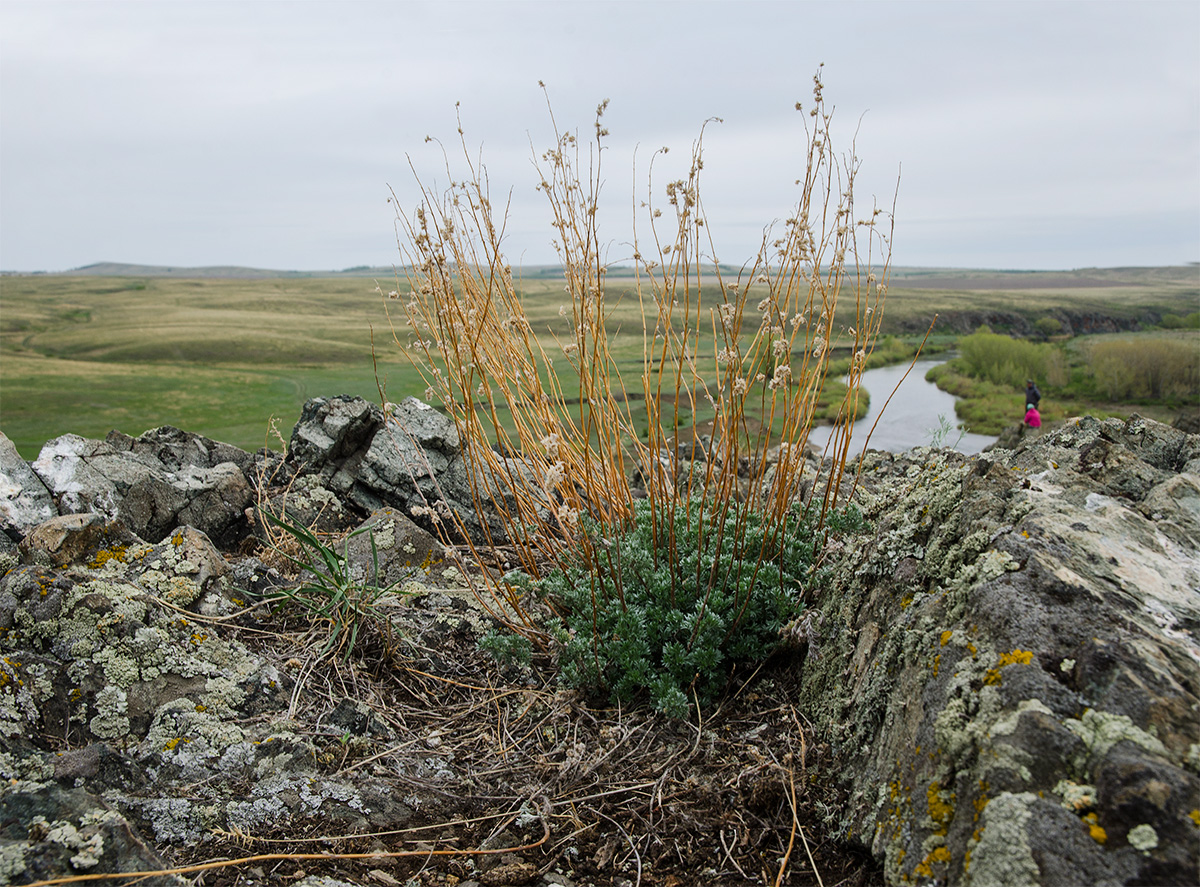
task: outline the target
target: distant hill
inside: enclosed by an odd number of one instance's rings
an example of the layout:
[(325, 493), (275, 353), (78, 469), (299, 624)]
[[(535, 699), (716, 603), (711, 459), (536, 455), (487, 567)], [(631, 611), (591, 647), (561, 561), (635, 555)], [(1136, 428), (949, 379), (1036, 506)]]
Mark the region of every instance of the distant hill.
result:
[(265, 269), (236, 266), (206, 266), (200, 267), (164, 266), (109, 262), (99, 262), (58, 273), (73, 276), (168, 277), (193, 279), (204, 278), (229, 278), (248, 279), (302, 277), (359, 276), (378, 276), (382, 274), (390, 275), (394, 270), (390, 267), (376, 267), (361, 266), (340, 271), (300, 271)]
[[(890, 284), (895, 288), (962, 290), (1011, 290), (1117, 286), (1169, 281), (1200, 284), (1200, 264), (1191, 263), (1186, 265), (1052, 270), (1011, 270), (894, 266), (889, 269)], [(196, 267), (148, 265), (112, 262), (98, 262), (66, 271), (51, 273), (62, 276), (89, 276), (258, 279), (358, 277), (387, 279), (404, 270), (391, 266), (356, 266), (338, 270), (312, 270), (306, 271), (267, 269), (238, 266), (210, 266)], [(558, 265), (533, 265), (520, 267), (520, 275), (528, 280), (560, 277), (564, 271)], [(635, 273), (630, 266), (614, 266), (609, 269), (609, 278), (631, 278)], [(719, 271), (728, 279), (737, 278), (739, 268), (722, 264)], [(706, 276), (714, 270), (706, 265)]]

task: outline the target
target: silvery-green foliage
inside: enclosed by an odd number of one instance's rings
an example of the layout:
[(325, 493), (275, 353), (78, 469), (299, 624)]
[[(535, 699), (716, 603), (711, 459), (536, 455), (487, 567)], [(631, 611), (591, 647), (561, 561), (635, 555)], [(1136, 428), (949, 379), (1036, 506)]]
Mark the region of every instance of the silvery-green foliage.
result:
[(815, 566), (828, 535), (859, 531), (862, 517), (855, 509), (828, 512), (823, 530), (812, 517), (793, 511), (781, 525), (770, 525), (759, 512), (742, 505), (693, 498), (688, 502), (656, 505), (647, 499), (636, 503), (633, 521), (624, 532), (602, 539), (596, 526), (586, 528), (595, 535), (593, 563), (572, 565), (539, 581), (535, 587), (566, 619), (560, 654), (561, 678), (566, 685), (609, 695), (615, 701), (629, 701), (647, 693), (656, 708), (676, 718), (687, 714), (690, 702), (711, 703), (722, 690), (734, 665), (759, 662), (778, 647), (780, 626), (798, 611), (804, 589), (823, 582), (822, 570)]

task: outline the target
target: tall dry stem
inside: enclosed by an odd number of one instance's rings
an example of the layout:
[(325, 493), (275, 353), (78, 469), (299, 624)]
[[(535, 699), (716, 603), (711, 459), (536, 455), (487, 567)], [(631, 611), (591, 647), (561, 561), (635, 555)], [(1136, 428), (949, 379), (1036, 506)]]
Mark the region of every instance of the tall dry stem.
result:
[[(704, 127), (693, 146), (687, 175), (659, 187), (654, 175), (660, 151), (651, 160), (644, 199), (635, 207), (632, 293), (642, 316), (642, 369), (631, 392), (617, 369), (609, 320), (619, 296), (611, 293), (598, 223), (606, 102), (599, 105), (587, 151), (578, 136), (553, 124), (554, 144), (535, 159), (539, 188), (550, 205), (564, 278), (566, 335), (533, 330), (522, 304), (519, 282), (501, 250), (507, 212), (493, 207), (486, 169), (471, 156), (459, 127), (464, 175), (456, 179), (445, 160), (451, 186), (439, 195), (421, 185), (422, 202), (410, 212), (397, 205), (398, 239), (409, 295), (401, 317), (393, 318), (393, 336), (424, 378), (427, 398), (441, 405), (461, 433), (477, 507), (500, 509), (507, 538), (517, 548), (523, 570), (535, 577), (567, 562), (604, 563), (604, 540), (632, 520), (636, 476), (654, 507), (656, 539), (675, 558), (676, 517), (689, 513), (681, 504), (697, 497), (721, 504), (716, 533), (736, 538), (749, 510), (759, 511), (782, 535), (798, 504), (826, 510), (836, 501), (850, 444), (863, 370), (879, 336), (887, 290), (892, 213), (876, 206), (860, 213), (853, 194), (860, 161), (854, 151), (836, 153), (819, 71), (805, 114), (799, 197), (781, 232), (767, 226), (758, 254), (732, 274), (719, 264), (701, 197)], [(825, 385), (832, 350), (847, 345), (853, 354), (846, 390), (819, 483), (804, 479), (804, 449)], [(684, 459), (684, 443), (706, 449), (702, 460)], [(740, 552), (753, 568), (763, 552)], [(634, 404), (644, 404), (646, 420), (635, 414)]]

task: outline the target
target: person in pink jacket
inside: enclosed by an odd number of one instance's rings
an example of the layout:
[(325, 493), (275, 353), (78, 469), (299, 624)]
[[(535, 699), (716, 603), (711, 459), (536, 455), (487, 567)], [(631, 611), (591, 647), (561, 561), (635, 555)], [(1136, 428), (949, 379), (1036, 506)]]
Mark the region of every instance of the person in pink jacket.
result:
[(1024, 423), (1027, 427), (1034, 428), (1040, 428), (1041, 424), (1041, 419), (1040, 414), (1035, 405), (1031, 403), (1027, 405), (1027, 411), (1024, 418)]

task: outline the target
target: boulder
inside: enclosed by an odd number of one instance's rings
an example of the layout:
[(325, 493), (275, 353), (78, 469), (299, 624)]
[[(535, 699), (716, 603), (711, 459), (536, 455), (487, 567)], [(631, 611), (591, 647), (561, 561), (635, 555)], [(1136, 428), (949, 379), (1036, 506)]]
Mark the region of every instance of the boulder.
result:
[[(31, 468), (50, 491), (62, 513), (95, 513), (110, 520), (119, 519), (137, 536), (157, 543), (176, 525), (188, 523), (229, 547), (250, 532), (245, 510), (253, 502), (254, 493), (240, 465), (252, 465), (254, 457), (230, 446), (168, 428), (154, 430), (136, 439), (114, 433), (104, 441), (89, 440), (69, 433), (46, 443)], [(199, 459), (199, 464), (179, 461), (189, 454)], [(227, 461), (213, 463), (219, 457), (233, 457)]]
[(161, 465), (167, 472), (179, 472), (191, 468), (212, 468), (225, 463), (234, 463), (244, 474), (251, 475), (260, 461), (258, 457), (237, 447), (171, 426), (162, 426), (145, 432), (136, 438), (114, 431), (106, 435), (106, 442), (119, 452), (128, 452), (140, 457), (146, 457)]
[(384, 508), (374, 514), (347, 537), (345, 550), (351, 574), (361, 581), (368, 581), (379, 587), (395, 586), (400, 589), (406, 581), (417, 580), (427, 584), (432, 580), (436, 581), (446, 567), (443, 563), (447, 557), (444, 546), (431, 534), (417, 525), (405, 515), (395, 509)]
[[(48, 781), (19, 783), (0, 797), (0, 858), (4, 863), (4, 883), (28, 883), (62, 877), (88, 879), (114, 874), (164, 870), (168, 866), (159, 855), (149, 847), (128, 820), (104, 801), (82, 788), (67, 788)], [(160, 875), (141, 878), (137, 883), (151, 887), (183, 887), (190, 882), (177, 876)]]
[(27, 531), (57, 514), (51, 494), (26, 462), (20, 456), (15, 446), (7, 436), (0, 432), (0, 531), (19, 540)]
[(839, 825), (872, 849), (891, 884), (934, 882), (950, 884), (1195, 883), (1198, 861), (1200, 662), (1200, 539), (1196, 436), (1136, 417), (1130, 421), (1075, 419), (1033, 441), (969, 458), (946, 451), (919, 449), (903, 454), (868, 454), (855, 496), (875, 530), (871, 538), (836, 552), (838, 581), (817, 601), (801, 699), (811, 720), (836, 748), (849, 796)]
[(134, 536), (122, 523), (115, 521), (106, 521), (99, 515), (92, 513), (81, 513), (56, 516), (33, 528), (19, 546), (24, 557), (34, 563), (46, 565), (61, 566), (80, 562), (94, 555), (99, 549), (111, 549), (116, 546), (124, 547), (143, 541)]
[[(389, 404), (387, 414), (361, 398), (341, 397), (312, 399), (306, 404), (289, 443), (289, 455), (303, 474), (318, 475), (321, 484), (367, 515), (389, 506), (415, 518), (425, 529), (455, 536), (460, 528), (478, 545), (507, 542), (505, 525), (494, 508), (486, 508), (482, 521), (475, 507), (468, 465), (454, 421), (412, 396), (397, 404)], [(488, 475), (476, 486), (485, 491), (483, 502), (500, 500), (511, 510), (515, 504), (503, 494), (503, 487)], [(518, 459), (503, 460), (506, 472), (522, 478), (529, 474), (524, 462)]]

